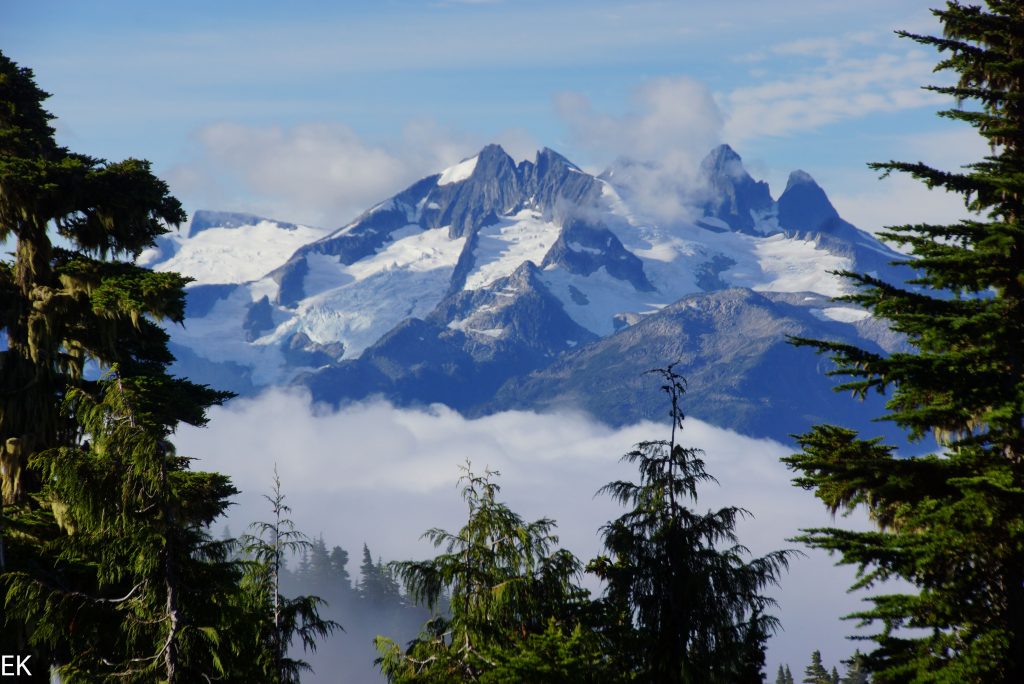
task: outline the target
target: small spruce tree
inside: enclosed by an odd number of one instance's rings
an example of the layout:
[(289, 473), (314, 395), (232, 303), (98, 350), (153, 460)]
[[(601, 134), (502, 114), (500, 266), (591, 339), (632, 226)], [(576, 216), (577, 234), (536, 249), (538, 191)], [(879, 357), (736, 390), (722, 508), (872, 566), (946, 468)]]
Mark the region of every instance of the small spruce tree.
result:
[(734, 525), (749, 512), (739, 507), (727, 507), (701, 515), (686, 505), (697, 500), (698, 485), (715, 479), (706, 472), (700, 450), (684, 447), (676, 441), (684, 419), (681, 402), (685, 389), (683, 379), (670, 367), (653, 370), (664, 382), (662, 389), (670, 400), (671, 438), (640, 443), (622, 459), (639, 466), (639, 482), (615, 481), (600, 490), (631, 509), (602, 528), (607, 555), (593, 560), (588, 567), (607, 583), (605, 602), (631, 629), (617, 631), (619, 658), (630, 663), (639, 680), (658, 683), (763, 682), (764, 644), (779, 622), (766, 612), (775, 602), (761, 592), (775, 583), (788, 564), (789, 551), (777, 551), (746, 561), (747, 549), (738, 543)]
[(810, 664), (805, 668), (804, 677), (801, 681), (805, 684), (832, 684), (832, 678), (829, 672), (823, 663), (821, 654), (818, 649), (812, 652)]
[(456, 533), (434, 528), (423, 535), (444, 551), (434, 559), (392, 563), (412, 599), (434, 609), (447, 592), (450, 612), (430, 619), (419, 636), (403, 650), (392, 639), (378, 638), (379, 666), (390, 682), (462, 682), (559, 681), (557, 673), (577, 673), (587, 670), (590, 677), (601, 677), (599, 652), (588, 632), (575, 629), (579, 623), (575, 618), (587, 595), (575, 583), (581, 565), (570, 552), (555, 548), (554, 522), (547, 518), (528, 523), (495, 498), (500, 488), (493, 480), (495, 472), (474, 473), (468, 464), (462, 469), (463, 497), (469, 508), (468, 522)]
[(260, 656), (253, 662), (254, 670), (252, 675), (256, 680), (278, 684), (298, 683), (301, 671), (311, 671), (310, 665), (303, 660), (289, 657), (288, 652), (293, 638), (297, 637), (305, 650), (315, 651), (318, 639), (328, 636), (341, 626), (333, 620), (321, 618), (319, 611), (324, 602), (316, 596), (304, 595), (289, 599), (281, 594), (281, 582), (288, 556), (301, 552), (309, 552), (313, 545), (288, 516), (291, 510), (285, 503), (277, 470), (275, 465), (272, 492), (264, 497), (271, 506), (273, 520), (255, 522), (251, 526), (255, 533), (244, 535), (240, 540), (246, 561), (243, 582), (251, 612), (255, 617), (250, 626), (256, 631), (255, 640), (260, 646)]
[(858, 649), (850, 659), (844, 662), (846, 669), (844, 676), (840, 680), (841, 684), (866, 684), (870, 681), (869, 676), (865, 668), (864, 658)]

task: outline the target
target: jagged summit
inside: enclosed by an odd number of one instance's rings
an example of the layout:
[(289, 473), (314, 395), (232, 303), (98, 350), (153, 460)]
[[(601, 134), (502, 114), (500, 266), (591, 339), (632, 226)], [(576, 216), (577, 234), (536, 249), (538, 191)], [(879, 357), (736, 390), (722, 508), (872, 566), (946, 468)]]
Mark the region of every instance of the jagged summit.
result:
[[(702, 163), (699, 183), (675, 196), (697, 203), (693, 218), (647, 218), (630, 203), (641, 198), (620, 190), (614, 172), (595, 177), (549, 147), (518, 163), (500, 145), (487, 145), (475, 154), (414, 183), (332, 232), (308, 234), (251, 217), (212, 212), (197, 213), (199, 232), (183, 239), (157, 267), (192, 268), (200, 281), (189, 290), (189, 325), (172, 331), (179, 372), (237, 379), (224, 386), (242, 392), (295, 381), (311, 389), (317, 400), (341, 402), (379, 393), (397, 404), (443, 402), (468, 413), (497, 409), (509, 400), (508, 383), (539, 373), (528, 396), (543, 396), (556, 376), (543, 374), (560, 359), (574, 357), (572, 377), (558, 376), (559, 397), (571, 397), (585, 377), (611, 373), (606, 383), (626, 385), (624, 357), (651, 368), (675, 359), (680, 352), (672, 331), (683, 324), (695, 376), (758, 387), (757, 393), (786, 392), (784, 334), (851, 339), (861, 334), (864, 312), (828, 303), (828, 297), (846, 293), (848, 285), (830, 273), (847, 269), (884, 272), (891, 254), (875, 240), (839, 218), (824, 192), (805, 172), (794, 172), (779, 201), (773, 200), (766, 183), (753, 179), (729, 145), (715, 147)], [(763, 427), (768, 394), (740, 408), (741, 390), (728, 390), (717, 418), (734, 409), (743, 414), (729, 425)], [(731, 331), (740, 329), (763, 341), (732, 365), (711, 357), (735, 346)], [(231, 279), (223, 279), (224, 265), (233, 254), (243, 254)], [(817, 410), (794, 395), (790, 405)], [(647, 169), (642, 162), (627, 162), (624, 170)], [(773, 292), (770, 306), (760, 295)], [(287, 257), (280, 249), (294, 243)], [(615, 410), (609, 403), (594, 411)]]
[(705, 186), (706, 194), (710, 197), (702, 208), (706, 215), (724, 222), (733, 229), (745, 232), (754, 232), (759, 220), (770, 213), (773, 203), (768, 184), (762, 181), (755, 181), (744, 168), (741, 157), (728, 145), (724, 144), (714, 148), (700, 164), (700, 177)]
[(810, 174), (802, 170), (798, 169), (791, 172), (787, 180), (786, 188), (783, 192), (788, 191), (795, 186), (807, 184), (818, 185)]
[(702, 161), (700, 167), (701, 173), (706, 176), (719, 177), (741, 177), (747, 175), (742, 163), (742, 159), (729, 144), (720, 144), (711, 150)]
[(838, 213), (823, 190), (808, 173), (798, 170), (791, 173), (788, 179), (786, 188), (778, 202), (778, 216), (780, 224), (793, 231), (812, 233), (820, 231), (830, 231), (836, 222), (841, 220)]

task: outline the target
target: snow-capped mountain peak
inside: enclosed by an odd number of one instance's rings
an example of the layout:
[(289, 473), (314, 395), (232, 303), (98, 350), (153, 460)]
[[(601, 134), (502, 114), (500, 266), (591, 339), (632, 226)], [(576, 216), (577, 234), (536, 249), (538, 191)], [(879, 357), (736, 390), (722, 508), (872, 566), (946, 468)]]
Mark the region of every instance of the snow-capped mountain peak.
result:
[[(377, 391), (405, 400), (457, 400), (430, 388), (445, 378), (481, 402), (512, 376), (548, 366), (559, 357), (659, 314), (681, 300), (733, 288), (769, 293), (804, 293), (817, 307), (807, 320), (860, 326), (862, 314), (821, 305), (821, 298), (846, 293), (848, 287), (828, 271), (880, 266), (893, 253), (840, 218), (819, 186), (805, 173), (795, 171), (779, 201), (772, 200), (767, 184), (750, 177), (737, 153), (725, 144), (712, 151), (701, 166), (695, 221), (665, 223), (635, 218), (627, 193), (617, 192), (615, 173), (594, 177), (548, 147), (518, 165), (499, 145), (488, 145), (475, 155), (407, 187), (339, 229), (326, 234), (308, 228), (228, 214), (198, 212), (192, 228), (169, 259), (155, 259), (157, 268), (181, 268), (200, 281), (189, 294), (190, 320), (172, 339), (194, 366), (229, 368), (244, 378), (240, 391), (298, 379), (331, 399)], [(237, 259), (264, 267), (261, 271), (213, 266), (228, 260), (229, 243), (239, 250)]]

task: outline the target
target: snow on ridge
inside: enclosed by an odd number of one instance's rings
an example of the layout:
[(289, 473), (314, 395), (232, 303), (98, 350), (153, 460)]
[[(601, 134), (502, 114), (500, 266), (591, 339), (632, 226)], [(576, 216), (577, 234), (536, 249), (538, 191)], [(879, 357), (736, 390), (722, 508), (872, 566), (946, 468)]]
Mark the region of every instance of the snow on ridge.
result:
[(854, 323), (865, 319), (870, 316), (870, 312), (860, 309), (849, 307), (828, 307), (821, 309), (810, 309), (810, 313), (820, 320), (827, 321), (834, 321), (846, 323)]
[(780, 233), (772, 236), (758, 239), (753, 248), (763, 277), (767, 276), (768, 280), (750, 284), (751, 288), (758, 291), (792, 292), (809, 291), (832, 297), (847, 295), (851, 287), (839, 277), (829, 272), (848, 270), (853, 266), (850, 259), (832, 254), (826, 250), (819, 248), (814, 241), (788, 238)]
[[(402, 320), (411, 317), (423, 318), (439, 303), (447, 291), (456, 264), (464, 246), (465, 238), (448, 239), (448, 226), (425, 230), (414, 223), (392, 233), (393, 239), (374, 254), (349, 265), (340, 264), (336, 258), (326, 256), (308, 261), (310, 269), (305, 282), (307, 296), (296, 310), (294, 331), (302, 332), (318, 343), (341, 341), (345, 346), (344, 358), (354, 358)], [(290, 334), (291, 328), (282, 331)]]
[(474, 156), (444, 170), (438, 179), (437, 184), (439, 186), (457, 183), (467, 180), (472, 174), (475, 169), (478, 160), (478, 156)]
[(274, 221), (263, 220), (255, 224), (232, 227), (209, 227), (191, 237), (177, 240), (177, 249), (172, 257), (153, 266), (155, 271), (172, 271), (193, 278), (196, 284), (237, 284), (256, 280), (283, 264), (299, 248), (323, 236), (324, 230), (301, 225), (286, 229)]
[[(682, 225), (666, 228), (653, 224), (642, 224), (616, 232), (627, 248), (643, 260), (644, 271), (655, 290), (651, 292), (637, 292), (631, 285), (608, 274), (603, 267), (589, 276), (569, 274), (560, 268), (544, 270), (542, 279), (575, 322), (602, 337), (616, 330), (615, 316), (625, 313), (641, 314), (671, 304), (685, 296), (706, 290), (708, 281), (718, 280), (721, 287), (743, 287), (758, 291), (781, 292), (814, 292), (826, 297), (846, 294), (848, 287), (842, 280), (826, 271), (849, 269), (849, 259), (832, 254), (808, 240), (789, 238), (782, 234), (763, 236), (731, 232), (712, 232), (695, 225)], [(859, 311), (843, 307), (832, 307), (820, 314), (832, 320), (854, 322), (862, 317)]]
[(465, 290), (480, 289), (501, 278), (509, 275), (527, 260), (539, 267), (548, 251), (558, 238), (560, 228), (555, 223), (545, 220), (538, 212), (528, 209), (511, 216), (504, 216), (496, 223), (485, 226), (479, 230), (473, 271), (466, 277)]

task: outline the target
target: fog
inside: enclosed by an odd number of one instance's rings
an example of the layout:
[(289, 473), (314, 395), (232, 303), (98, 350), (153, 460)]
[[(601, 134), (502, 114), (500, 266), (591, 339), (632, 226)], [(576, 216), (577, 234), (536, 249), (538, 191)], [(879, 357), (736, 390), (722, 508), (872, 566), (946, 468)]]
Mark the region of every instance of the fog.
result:
[[(635, 472), (618, 459), (640, 440), (667, 438), (668, 424), (642, 423), (614, 431), (581, 414), (510, 412), (469, 420), (440, 405), (421, 410), (398, 409), (379, 401), (334, 410), (312, 404), (306, 394), (274, 390), (254, 399), (239, 399), (211, 411), (209, 427), (181, 429), (175, 439), (179, 453), (197, 458), (194, 468), (227, 472), (241, 491), (225, 525), (237, 536), (251, 521), (269, 517), (264, 495), (271, 487), (275, 463), (297, 527), (312, 537), (322, 535), (328, 547), (339, 545), (350, 553), (349, 572), (356, 582), (363, 542), (385, 561), (433, 556), (432, 548), (419, 537), (430, 526), (456, 530), (466, 519), (457, 484), (459, 465), (470, 459), (476, 471), (487, 467), (500, 471), (501, 499), (525, 519), (555, 518), (562, 545), (585, 561), (600, 552), (599, 527), (622, 512), (608, 497), (594, 497), (597, 488), (614, 479), (635, 477)], [(703, 487), (697, 507), (700, 511), (729, 504), (745, 507), (754, 515), (738, 527), (739, 538), (755, 555), (779, 548), (801, 548), (786, 540), (802, 528), (830, 525), (863, 529), (868, 524), (862, 515), (833, 520), (813, 495), (790, 485), (791, 474), (778, 460), (792, 449), (774, 441), (752, 439), (687, 418), (680, 442), (705, 450), (706, 468), (720, 482)], [(769, 641), (767, 673), (772, 677), (779, 663), (788, 663), (794, 672), (805, 665), (813, 649), (821, 649), (826, 664), (836, 664), (855, 650), (845, 636), (855, 631), (853, 623), (838, 618), (861, 607), (860, 597), (845, 593), (853, 578), (852, 568), (837, 568), (825, 553), (806, 550), (806, 557), (796, 558), (778, 588), (768, 592), (778, 600), (783, 629)], [(350, 616), (337, 616), (349, 633), (336, 635), (320, 651), (336, 652), (341, 640), (357, 638)], [(339, 673), (322, 669), (312, 681), (338, 681)], [(354, 668), (368, 668), (368, 659)], [(591, 578), (588, 587), (600, 589)]]

